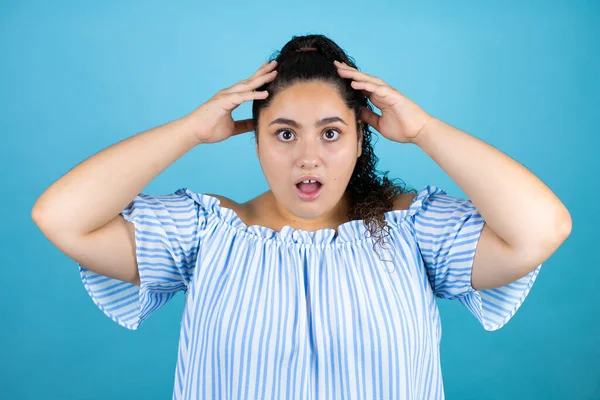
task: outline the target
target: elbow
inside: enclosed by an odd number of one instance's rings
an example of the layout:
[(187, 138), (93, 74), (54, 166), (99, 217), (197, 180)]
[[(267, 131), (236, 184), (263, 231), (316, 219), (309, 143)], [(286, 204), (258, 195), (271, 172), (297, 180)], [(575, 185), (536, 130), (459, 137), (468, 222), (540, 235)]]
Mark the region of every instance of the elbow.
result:
[(57, 229), (54, 223), (50, 221), (50, 216), (49, 212), (42, 207), (37, 203), (33, 207), (31, 211), (31, 218), (35, 224), (41, 231), (46, 237), (50, 238), (55, 236), (57, 232), (61, 231), (61, 229)]
[(519, 246), (513, 247), (517, 262), (520, 268), (521, 276), (530, 272), (549, 259), (566, 240), (570, 235), (572, 228), (572, 221), (570, 216), (567, 211), (560, 218), (556, 218), (554, 222), (548, 225), (543, 229), (538, 231), (538, 233), (521, 242)]
[(559, 225), (558, 230), (563, 238), (562, 241), (566, 240), (570, 235), (572, 230), (572, 219), (569, 212), (565, 209), (563, 216), (560, 221)]
[(40, 226), (40, 222), (42, 218), (42, 211), (39, 205), (36, 203), (33, 207), (31, 211), (31, 218), (36, 225)]
[(44, 206), (44, 197), (42, 194), (36, 201), (33, 206), (31, 210), (31, 217), (33, 221), (37, 224), (43, 217), (46, 213), (43, 209), (48, 208)]
[(31, 213), (31, 218), (36, 225), (41, 229), (49, 224), (47, 221), (49, 215), (47, 210), (45, 210), (41, 203), (37, 201), (32, 208)]
[(550, 248), (553, 253), (570, 235), (572, 230), (572, 220), (570, 214), (567, 209), (563, 207), (560, 213), (558, 213), (552, 225), (550, 225), (546, 231), (545, 243), (545, 247)]
[(34, 223), (44, 235), (49, 239), (54, 237), (53, 231), (51, 227), (52, 226), (47, 220), (43, 211), (38, 207), (34, 206), (31, 212), (31, 218)]
[(547, 251), (553, 252), (570, 236), (572, 229), (572, 220), (570, 214), (566, 208), (562, 206), (559, 212), (555, 213), (554, 218), (549, 218), (547, 223), (543, 228), (538, 231), (539, 236), (538, 245)]
[(547, 255), (546, 259), (557, 250), (570, 235), (572, 230), (572, 220), (568, 211), (565, 209), (555, 218), (554, 222), (547, 230), (543, 240), (540, 241), (541, 246)]

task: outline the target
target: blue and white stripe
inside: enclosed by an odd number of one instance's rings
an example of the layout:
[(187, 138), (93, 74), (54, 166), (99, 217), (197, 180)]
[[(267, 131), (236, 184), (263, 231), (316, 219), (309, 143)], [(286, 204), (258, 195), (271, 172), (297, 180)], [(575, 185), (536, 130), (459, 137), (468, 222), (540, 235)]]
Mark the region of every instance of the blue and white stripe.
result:
[(471, 266), (484, 221), (470, 201), (452, 197), (434, 186), (426, 186), (413, 201), (408, 210), (394, 210), (384, 214), (391, 231), (385, 247), (375, 246), (362, 221), (349, 221), (338, 228), (313, 231), (296, 230), (286, 225), (280, 232), (258, 225), (246, 226), (233, 210), (221, 206), (217, 198), (183, 189), (164, 196), (139, 195), (121, 212), (125, 219), (134, 223), (141, 287), (95, 274), (79, 264), (81, 278), (91, 298), (110, 318), (128, 329), (136, 329), (148, 316), (172, 298), (177, 291), (184, 291), (186, 299), (182, 318), (173, 399), (369, 399), (444, 399), (439, 347), (442, 329), (435, 297), (460, 300), (487, 330), (499, 329), (513, 316), (528, 294), (540, 268), (503, 288), (477, 291), (470, 286)]

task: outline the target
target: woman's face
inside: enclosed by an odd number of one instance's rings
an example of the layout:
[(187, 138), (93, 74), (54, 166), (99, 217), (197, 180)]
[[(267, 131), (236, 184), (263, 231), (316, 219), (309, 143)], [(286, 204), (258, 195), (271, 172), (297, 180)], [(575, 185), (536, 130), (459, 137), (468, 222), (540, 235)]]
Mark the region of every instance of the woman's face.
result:
[[(353, 110), (347, 107), (340, 96), (331, 84), (315, 81), (294, 84), (278, 93), (272, 100), (269, 106), (261, 111), (258, 123), (259, 127), (258, 140), (256, 149), (262, 169), (282, 217), (295, 221), (299, 218), (309, 225), (317, 226), (328, 219), (339, 215), (339, 204), (344, 194), (358, 158), (361, 154), (362, 138), (362, 131), (357, 133), (356, 122)], [(299, 180), (308, 175), (316, 176), (321, 185), (319, 195), (314, 199), (303, 199), (296, 184)]]

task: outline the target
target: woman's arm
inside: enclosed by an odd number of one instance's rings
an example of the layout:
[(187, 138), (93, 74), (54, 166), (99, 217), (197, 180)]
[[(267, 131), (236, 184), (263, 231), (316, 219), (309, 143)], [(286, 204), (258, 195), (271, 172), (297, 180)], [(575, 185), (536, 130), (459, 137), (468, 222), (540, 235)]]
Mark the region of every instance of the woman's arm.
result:
[(476, 251), (472, 275), (472, 286), (477, 289), (503, 286), (529, 273), (549, 257), (570, 234), (572, 225), (570, 214), (564, 205), (544, 183), (526, 168), (505, 154), (484, 142), (436, 118), (431, 118), (420, 132), (412, 141), (434, 160), (460, 187), (475, 206), (486, 222)]
[(32, 218), (46, 234), (51, 233), (81, 236), (88, 234), (105, 225), (116, 217), (147, 184), (170, 165), (198, 144), (198, 140), (192, 127), (192, 121), (186, 116), (128, 138), (103, 150), (82, 162), (50, 186), (37, 200), (32, 211)]
[(101, 151), (82, 162), (49, 187), (36, 202), (32, 211), (32, 218), (48, 239), (67, 255), (90, 270), (105, 276), (140, 285), (140, 279), (137, 262), (134, 225), (126, 221), (120, 213), (154, 177), (197, 144), (188, 116), (131, 137)]
[(350, 79), (352, 88), (364, 92), (383, 114), (379, 115), (364, 107), (360, 118), (392, 141), (416, 144), (436, 162), (463, 190), (486, 222), (477, 245), (472, 271), (472, 286), (476, 289), (501, 287), (531, 272), (552, 254), (570, 234), (572, 222), (568, 210), (546, 185), (523, 166), (490, 145), (431, 116), (420, 107), (381, 79), (364, 73), (343, 63), (335, 61), (340, 76)]
[[(48, 239), (70, 257), (90, 270), (99, 274), (140, 285), (136, 250), (140, 252), (140, 257), (147, 258), (143, 246), (148, 237), (121, 214), (151, 180), (170, 165), (198, 144), (216, 143), (232, 136), (255, 130), (251, 119), (235, 121), (230, 113), (245, 101), (267, 98), (267, 91), (255, 91), (258, 87), (275, 78), (277, 62), (265, 63), (251, 77), (218, 92), (209, 100), (186, 116), (131, 137), (107, 148), (82, 162), (53, 184), (39, 197), (32, 210), (32, 218)], [(142, 224), (147, 223), (160, 211), (165, 226), (169, 226), (169, 231), (165, 232), (163, 224), (155, 223), (150, 229), (155, 236), (168, 236), (170, 240), (154, 240), (151, 258), (162, 252), (175, 274), (182, 269), (191, 268), (192, 260), (181, 260), (181, 251), (176, 254), (170, 247), (181, 237), (176, 230), (178, 224), (168, 220), (169, 209), (161, 201), (171, 203), (173, 199), (159, 199), (155, 196), (152, 200), (152, 208), (141, 205)], [(192, 220), (197, 217), (191, 210), (186, 213), (184, 207), (176, 206), (177, 210), (170, 209), (180, 220)], [(179, 248), (190, 245), (186, 238), (187, 243), (178, 243)], [(146, 262), (146, 268), (154, 267)]]

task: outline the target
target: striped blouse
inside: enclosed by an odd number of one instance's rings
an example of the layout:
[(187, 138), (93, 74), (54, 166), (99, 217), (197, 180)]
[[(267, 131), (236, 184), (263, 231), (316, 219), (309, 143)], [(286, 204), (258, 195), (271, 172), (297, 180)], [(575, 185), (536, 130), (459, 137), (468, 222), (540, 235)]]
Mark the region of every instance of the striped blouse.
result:
[(460, 301), (488, 331), (498, 330), (513, 316), (528, 294), (542, 266), (505, 287), (476, 291), (470, 284), (472, 262), (484, 221), (471, 201), (449, 196), (436, 186), (427, 186), (414, 198), (408, 210), (394, 210), (384, 213), (390, 231), (382, 247), (371, 237), (362, 220), (349, 221), (334, 229), (307, 231), (286, 226), (279, 232), (261, 225), (247, 226), (233, 210), (220, 205), (218, 198), (183, 188), (167, 195), (153, 196), (141, 193), (120, 213), (135, 225), (136, 252), (141, 286), (102, 276), (79, 265), (81, 280), (94, 303), (111, 319), (132, 331), (181, 290), (185, 294), (172, 399), (444, 399), (440, 359), (441, 323), (435, 296)]

